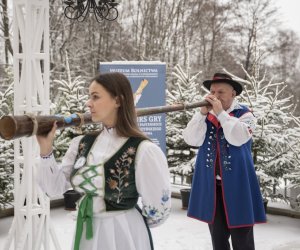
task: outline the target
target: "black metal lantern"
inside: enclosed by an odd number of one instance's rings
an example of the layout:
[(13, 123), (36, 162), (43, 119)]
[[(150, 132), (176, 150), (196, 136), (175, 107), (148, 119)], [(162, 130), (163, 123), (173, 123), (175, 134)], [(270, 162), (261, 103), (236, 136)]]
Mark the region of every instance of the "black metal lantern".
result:
[(116, 8), (119, 3), (115, 2), (115, 0), (65, 0), (63, 1), (64, 5), (64, 15), (68, 18), (73, 20), (77, 20), (81, 22), (84, 21), (89, 13), (94, 13), (95, 17), (98, 22), (105, 20), (111, 21), (115, 20), (118, 16), (118, 12), (117, 8)]

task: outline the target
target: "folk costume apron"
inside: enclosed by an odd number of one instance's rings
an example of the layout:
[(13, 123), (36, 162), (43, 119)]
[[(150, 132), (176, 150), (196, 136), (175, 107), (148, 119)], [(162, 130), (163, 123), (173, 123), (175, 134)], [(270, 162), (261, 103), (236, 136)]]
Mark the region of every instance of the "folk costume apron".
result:
[[(137, 149), (143, 139), (139, 138), (129, 138), (121, 148), (109, 159), (106, 162), (92, 165), (87, 162), (88, 155), (97, 136), (91, 134), (83, 137), (79, 145), (79, 152), (76, 159), (73, 172), (71, 176), (71, 182), (74, 189), (84, 195), (79, 202), (75, 239), (73, 250), (138, 250), (142, 249), (149, 250), (153, 249), (151, 235), (148, 227), (143, 217), (137, 208), (138, 194), (135, 183), (135, 160)], [(95, 211), (93, 204), (104, 200), (105, 207), (100, 211)]]

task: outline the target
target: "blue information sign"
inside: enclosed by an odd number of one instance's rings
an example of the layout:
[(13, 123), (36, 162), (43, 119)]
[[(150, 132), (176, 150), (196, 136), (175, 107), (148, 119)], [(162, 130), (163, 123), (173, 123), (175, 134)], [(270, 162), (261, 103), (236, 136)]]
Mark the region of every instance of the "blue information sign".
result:
[[(161, 62), (139, 62), (141, 61), (133, 62), (128, 61), (124, 62), (101, 62), (99, 69), (101, 73), (112, 72), (120, 72), (127, 76), (130, 82), (132, 87), (136, 105), (137, 108), (164, 106), (166, 102), (165, 90), (166, 88), (165, 80), (166, 76), (166, 64)], [(141, 130), (152, 139), (153, 142), (160, 146), (163, 152), (166, 152), (166, 142), (165, 119), (165, 114), (155, 114), (146, 116), (138, 117), (138, 123)]]

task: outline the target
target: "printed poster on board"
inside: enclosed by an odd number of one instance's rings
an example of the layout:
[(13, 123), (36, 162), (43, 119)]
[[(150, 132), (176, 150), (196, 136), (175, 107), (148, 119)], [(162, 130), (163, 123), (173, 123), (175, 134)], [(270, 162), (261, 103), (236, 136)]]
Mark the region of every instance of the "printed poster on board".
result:
[[(140, 108), (160, 106), (166, 105), (166, 98), (165, 94), (166, 86), (165, 80), (166, 76), (166, 64), (161, 62), (143, 62), (139, 61), (135, 62), (125, 61), (127, 62), (101, 62), (99, 69), (100, 73), (113, 72), (120, 72), (127, 76), (131, 84), (135, 101), (136, 108)], [(146, 116), (138, 117), (138, 123), (141, 130), (152, 139), (152, 141), (161, 147), (162, 151), (166, 153), (166, 142), (165, 119), (165, 113), (161, 114), (155, 114)]]

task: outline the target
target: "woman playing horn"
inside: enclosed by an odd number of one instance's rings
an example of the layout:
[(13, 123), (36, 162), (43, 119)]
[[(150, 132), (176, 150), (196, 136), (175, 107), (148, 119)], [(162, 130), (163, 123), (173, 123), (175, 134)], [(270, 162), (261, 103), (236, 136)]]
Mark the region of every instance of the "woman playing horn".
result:
[[(60, 165), (57, 163), (52, 153), (52, 147), (56, 128), (56, 124), (46, 136), (37, 136), (40, 147), (41, 161), (38, 173), (38, 181), (43, 190), (50, 196), (64, 193), (71, 186), (83, 195), (79, 202), (76, 231), (72, 249), (109, 250), (118, 250), (139, 249), (148, 250), (153, 249), (151, 234), (148, 227), (159, 225), (168, 217), (170, 210), (170, 192), (169, 175), (166, 158), (160, 148), (149, 140), (139, 129), (137, 125), (137, 119), (131, 87), (129, 81), (122, 73), (108, 73), (96, 76), (91, 82), (89, 89), (89, 99), (87, 103), (91, 113), (92, 121), (104, 124), (104, 129), (99, 133), (76, 137), (72, 140), (69, 148)], [(137, 205), (138, 197), (141, 197), (141, 209)]]

